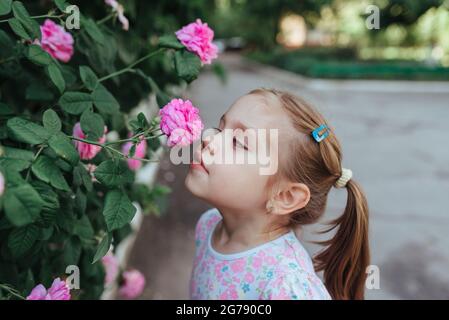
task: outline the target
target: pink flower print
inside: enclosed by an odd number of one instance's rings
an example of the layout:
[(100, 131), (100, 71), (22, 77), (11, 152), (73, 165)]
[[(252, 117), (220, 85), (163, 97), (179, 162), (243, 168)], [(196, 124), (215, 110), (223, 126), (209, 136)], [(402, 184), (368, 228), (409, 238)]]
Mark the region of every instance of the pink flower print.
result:
[(257, 271), (262, 265), (263, 259), (257, 256), (255, 256), (254, 258), (253, 256), (252, 267), (255, 268)]
[(243, 259), (239, 259), (232, 263), (231, 264), (231, 269), (232, 271), (237, 273), (239, 272), (243, 272), (246, 263), (245, 259), (241, 258)]
[(275, 265), (276, 263), (276, 259), (272, 256), (268, 256), (265, 258), (265, 262), (269, 265)]
[(244, 277), (244, 281), (248, 283), (252, 283), (255, 279), (253, 274), (249, 272), (247, 272)]

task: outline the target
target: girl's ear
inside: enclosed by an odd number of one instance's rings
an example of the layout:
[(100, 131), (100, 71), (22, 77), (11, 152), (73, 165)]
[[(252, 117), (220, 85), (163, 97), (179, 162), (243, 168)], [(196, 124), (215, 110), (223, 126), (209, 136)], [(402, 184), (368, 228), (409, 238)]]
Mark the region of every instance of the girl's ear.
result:
[(295, 211), (305, 207), (308, 203), (310, 199), (310, 190), (307, 185), (302, 183), (292, 182), (287, 182), (279, 190), (272, 200), (270, 204), (272, 208), (270, 213), (280, 215), (284, 215), (289, 214)]

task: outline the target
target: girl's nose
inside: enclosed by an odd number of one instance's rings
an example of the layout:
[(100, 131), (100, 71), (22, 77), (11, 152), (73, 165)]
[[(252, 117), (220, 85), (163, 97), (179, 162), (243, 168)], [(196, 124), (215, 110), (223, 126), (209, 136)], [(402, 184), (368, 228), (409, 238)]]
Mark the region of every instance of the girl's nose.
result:
[(202, 141), (202, 148), (203, 150), (207, 148), (212, 156), (213, 154), (214, 156), (215, 150), (212, 143), (211, 144), (212, 138), (212, 136), (211, 136), (204, 138)]
[(215, 137), (219, 131), (213, 128), (212, 128), (205, 130), (202, 134), (202, 149), (206, 149), (207, 148), (211, 154), (212, 156), (215, 152), (215, 147), (213, 142), (212, 142)]

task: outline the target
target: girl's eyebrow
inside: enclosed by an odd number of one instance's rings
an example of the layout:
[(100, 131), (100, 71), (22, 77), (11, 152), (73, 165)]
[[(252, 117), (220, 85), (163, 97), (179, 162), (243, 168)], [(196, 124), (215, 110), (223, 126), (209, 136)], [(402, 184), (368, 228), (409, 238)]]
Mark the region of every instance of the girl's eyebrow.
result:
[[(235, 126), (238, 128), (240, 128), (244, 130), (247, 129), (255, 129), (254, 127), (248, 126), (241, 122), (241, 121), (238, 120), (235, 122)], [(220, 123), (222, 120), (225, 125), (226, 123), (226, 116), (227, 115), (223, 114), (220, 119)]]

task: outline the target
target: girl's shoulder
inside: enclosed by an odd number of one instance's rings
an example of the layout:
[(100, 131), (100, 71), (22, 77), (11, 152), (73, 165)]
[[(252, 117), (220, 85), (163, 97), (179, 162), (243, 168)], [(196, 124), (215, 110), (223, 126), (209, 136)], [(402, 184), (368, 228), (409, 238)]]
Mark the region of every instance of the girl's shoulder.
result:
[(217, 208), (213, 208), (206, 210), (200, 217), (197, 223), (196, 222), (195, 233), (195, 239), (198, 241), (204, 241), (206, 240), (209, 233), (218, 221), (222, 219), (222, 217), (220, 213)]

